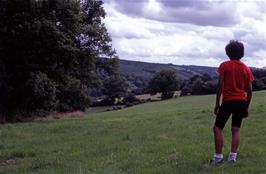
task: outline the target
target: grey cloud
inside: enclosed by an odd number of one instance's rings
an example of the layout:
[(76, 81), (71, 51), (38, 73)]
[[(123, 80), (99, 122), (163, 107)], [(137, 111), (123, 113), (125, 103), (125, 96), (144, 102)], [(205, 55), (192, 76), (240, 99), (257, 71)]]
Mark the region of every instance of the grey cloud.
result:
[(169, 0), (158, 0), (156, 1), (162, 4), (162, 5), (166, 7), (177, 8), (193, 8), (197, 9), (206, 10), (210, 9), (210, 3), (206, 2), (208, 1), (196, 0), (175, 0), (177, 1)]
[(163, 10), (159, 13), (155, 14), (150, 12), (145, 9), (149, 2), (148, 0), (135, 0), (137, 1), (129, 0), (125, 1), (121, 0), (105, 0), (106, 3), (112, 3), (116, 4), (116, 9), (122, 13), (136, 17), (141, 17), (158, 21), (175, 23), (178, 22), (185, 23), (189, 23), (197, 25), (208, 26), (206, 25), (215, 26), (230, 26), (237, 23), (237, 18), (234, 7), (235, 7), (235, 2), (228, 5), (223, 5), (226, 3), (218, 2), (214, 2), (190, 0), (191, 1), (177, 0), (176, 1), (170, 0), (157, 0)]
[(143, 7), (147, 4), (149, 0), (104, 0), (105, 3), (111, 3), (115, 4), (116, 10), (117, 10), (125, 14), (133, 16), (141, 16), (142, 14), (142, 7)]
[[(206, 26), (230, 26), (236, 23), (237, 22), (235, 16), (236, 15), (229, 14), (224, 10), (219, 10), (219, 11), (211, 9), (209, 11), (201, 10), (195, 10), (187, 8), (179, 9), (169, 8), (166, 14), (162, 16), (158, 16), (159, 20), (170, 22), (176, 22), (189, 23), (197, 25)], [(153, 18), (156, 19), (156, 18), (157, 17)]]

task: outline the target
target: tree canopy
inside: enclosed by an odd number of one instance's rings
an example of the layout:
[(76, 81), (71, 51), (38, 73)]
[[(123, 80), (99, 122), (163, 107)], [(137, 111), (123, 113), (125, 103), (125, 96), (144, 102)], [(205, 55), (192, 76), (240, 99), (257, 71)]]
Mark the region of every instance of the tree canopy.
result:
[(1, 0), (0, 5), (0, 110), (2, 118), (11, 121), (17, 119), (14, 117), (17, 113), (29, 116), (31, 113), (44, 115), (48, 112), (57, 110), (61, 111), (84, 110), (89, 104), (89, 89), (101, 84), (98, 72), (104, 72), (108, 76), (116, 73), (117, 67), (113, 65), (118, 61), (110, 61), (100, 64), (98, 63), (101, 56), (109, 58), (116, 58), (115, 52), (112, 48), (110, 36), (102, 21), (106, 14), (102, 6), (103, 2), (99, 0), (84, 0), (80, 1), (68, 0)]
[(150, 93), (154, 94), (158, 92), (161, 92), (162, 94), (162, 99), (166, 99), (171, 98), (173, 97), (174, 93), (178, 88), (178, 81), (177, 76), (175, 71), (169, 70), (162, 70), (162, 71), (155, 73), (151, 80), (149, 82), (149, 87)]

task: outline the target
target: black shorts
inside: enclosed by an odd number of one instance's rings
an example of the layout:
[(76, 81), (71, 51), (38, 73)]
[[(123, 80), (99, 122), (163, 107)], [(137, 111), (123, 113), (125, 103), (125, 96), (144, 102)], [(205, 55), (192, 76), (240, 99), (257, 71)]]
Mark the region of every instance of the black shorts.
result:
[(223, 102), (221, 106), (216, 117), (215, 126), (219, 127), (219, 128), (223, 129), (225, 125), (231, 114), (232, 114), (232, 126), (240, 128), (241, 126), (242, 121), (243, 117), (247, 114), (246, 105), (246, 101), (244, 100), (230, 100), (232, 101)]

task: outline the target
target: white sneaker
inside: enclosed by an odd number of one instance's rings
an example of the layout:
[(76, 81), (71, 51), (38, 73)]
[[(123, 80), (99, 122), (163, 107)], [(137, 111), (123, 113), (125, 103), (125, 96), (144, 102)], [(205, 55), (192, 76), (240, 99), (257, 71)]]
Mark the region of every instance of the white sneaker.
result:
[(231, 162), (236, 162), (236, 158), (237, 154), (235, 153), (230, 153), (228, 157), (228, 161)]
[(218, 165), (222, 163), (223, 163), (224, 159), (223, 161), (223, 158), (213, 157), (213, 159), (209, 162), (214, 165)]

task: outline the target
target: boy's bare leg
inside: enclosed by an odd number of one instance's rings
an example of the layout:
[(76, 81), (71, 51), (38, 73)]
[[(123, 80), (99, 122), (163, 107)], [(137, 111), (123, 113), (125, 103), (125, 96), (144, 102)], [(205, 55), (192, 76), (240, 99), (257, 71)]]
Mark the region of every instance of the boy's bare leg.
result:
[(232, 126), (232, 130), (231, 128), (232, 134), (232, 141), (231, 148), (231, 152), (236, 153), (237, 153), (238, 148), (240, 141), (240, 128)]
[(215, 146), (215, 150), (216, 154), (222, 154), (223, 144), (224, 146), (224, 141), (223, 130), (221, 128), (214, 126), (213, 130), (214, 132)]

